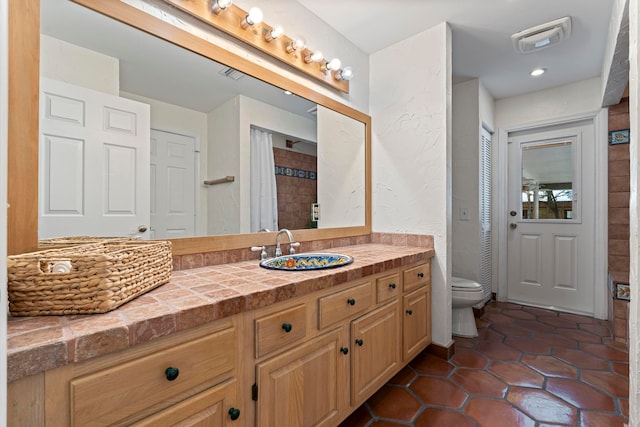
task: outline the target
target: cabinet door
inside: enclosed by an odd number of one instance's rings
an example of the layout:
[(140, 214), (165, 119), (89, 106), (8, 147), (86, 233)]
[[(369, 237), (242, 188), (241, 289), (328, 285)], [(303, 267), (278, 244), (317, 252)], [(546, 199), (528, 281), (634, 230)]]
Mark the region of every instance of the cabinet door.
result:
[(352, 350), (351, 379), (352, 383), (351, 404), (357, 406), (383, 385), (390, 378), (390, 374), (399, 368), (401, 347), (400, 338), (399, 301), (395, 301), (351, 322), (351, 346)]
[(236, 398), (236, 380), (231, 380), (223, 384), (202, 392), (184, 401), (170, 407), (133, 425), (135, 427), (169, 426), (174, 427), (226, 427), (239, 426), (243, 425), (240, 408), (232, 405)]
[(403, 297), (403, 361), (408, 362), (431, 342), (431, 286), (427, 285)]
[(347, 400), (348, 381), (346, 373), (348, 368), (349, 358), (342, 351), (345, 347), (344, 329), (340, 328), (327, 333), (292, 350), (257, 365), (256, 372), (258, 389), (257, 412), (257, 427), (293, 427), (334, 426), (343, 414)]

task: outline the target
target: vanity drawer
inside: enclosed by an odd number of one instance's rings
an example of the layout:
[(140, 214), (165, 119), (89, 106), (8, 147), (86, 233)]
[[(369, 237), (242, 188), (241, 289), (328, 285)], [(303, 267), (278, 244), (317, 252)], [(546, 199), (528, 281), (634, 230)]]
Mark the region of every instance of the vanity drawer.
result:
[(403, 272), (403, 280), (404, 292), (406, 292), (425, 284), (431, 283), (431, 266), (430, 262), (411, 268), (407, 269)]
[(326, 296), (319, 299), (319, 328), (321, 329), (348, 318), (367, 309), (372, 304), (372, 289), (371, 282), (367, 281), (351, 287), (349, 289)]
[[(237, 357), (236, 350), (236, 328), (229, 328), (186, 343), (136, 359), (72, 380), (70, 384), (72, 425), (79, 426), (122, 424), (128, 418), (154, 407), (160, 408), (192, 395), (202, 389), (203, 384), (214, 385), (232, 377)], [(171, 372), (167, 368), (178, 368), (178, 375), (174, 379)]]
[(388, 275), (381, 277), (376, 280), (376, 290), (377, 302), (380, 303), (395, 298), (399, 295), (400, 291), (400, 273), (393, 273), (395, 274)]
[(306, 306), (302, 304), (297, 306), (265, 316), (259, 318), (255, 320), (255, 330), (256, 358), (259, 358), (277, 349), (302, 340), (306, 335)]

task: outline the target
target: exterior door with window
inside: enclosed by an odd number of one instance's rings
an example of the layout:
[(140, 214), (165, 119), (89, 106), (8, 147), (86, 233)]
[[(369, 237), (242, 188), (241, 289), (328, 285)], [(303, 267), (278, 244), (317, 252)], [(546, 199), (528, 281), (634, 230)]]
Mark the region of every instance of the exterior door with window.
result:
[(509, 160), (508, 269), (508, 301), (586, 314), (594, 314), (594, 249), (595, 245), (594, 222), (594, 188), (595, 184), (594, 139), (593, 123), (580, 126), (549, 131), (520, 133), (509, 137)]

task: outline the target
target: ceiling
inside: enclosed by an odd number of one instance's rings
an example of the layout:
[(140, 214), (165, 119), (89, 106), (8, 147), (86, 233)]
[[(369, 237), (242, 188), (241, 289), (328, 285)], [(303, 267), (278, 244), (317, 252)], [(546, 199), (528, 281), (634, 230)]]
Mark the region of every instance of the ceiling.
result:
[[(364, 51), (370, 54), (446, 21), (452, 27), (452, 46), (454, 83), (478, 77), (494, 97), (498, 99), (561, 85), (601, 75), (608, 33), (613, 0), (367, 0), (297, 0)], [(562, 43), (537, 52), (523, 55), (514, 51), (510, 37), (513, 33), (569, 15), (572, 20), (572, 36)], [(548, 71), (542, 76), (534, 79), (528, 74), (535, 67), (545, 67)]]

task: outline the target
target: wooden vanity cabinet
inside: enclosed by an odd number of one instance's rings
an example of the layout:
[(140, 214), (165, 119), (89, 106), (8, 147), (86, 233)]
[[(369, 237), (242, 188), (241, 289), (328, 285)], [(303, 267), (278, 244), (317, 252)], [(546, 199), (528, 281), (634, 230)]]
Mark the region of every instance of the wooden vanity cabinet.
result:
[[(109, 425), (166, 426), (237, 426), (244, 425), (238, 391), (238, 345), (239, 325), (236, 316), (162, 338), (88, 361), (64, 366), (32, 377), (28, 377), (9, 384), (9, 401), (15, 414), (29, 411), (30, 421), (9, 415), (10, 425), (77, 426)], [(23, 403), (20, 393), (22, 382), (31, 383), (30, 398), (44, 403), (34, 411), (28, 400)]]
[[(251, 342), (245, 341), (245, 353), (253, 352), (255, 356), (254, 364), (245, 368), (246, 373), (255, 367), (255, 376), (246, 378), (247, 382), (254, 381), (255, 418), (257, 427), (290, 427), (335, 426), (371, 396), (431, 342), (431, 284), (430, 261), (403, 269), (397, 269), (325, 290), (266, 308), (246, 313), (245, 328), (255, 330)], [(291, 339), (296, 329), (300, 335), (300, 339)], [(266, 352), (264, 343), (268, 335), (269, 346)], [(290, 325), (289, 332), (284, 331), (283, 325)], [(306, 323), (301, 320), (303, 312), (306, 316)]]

